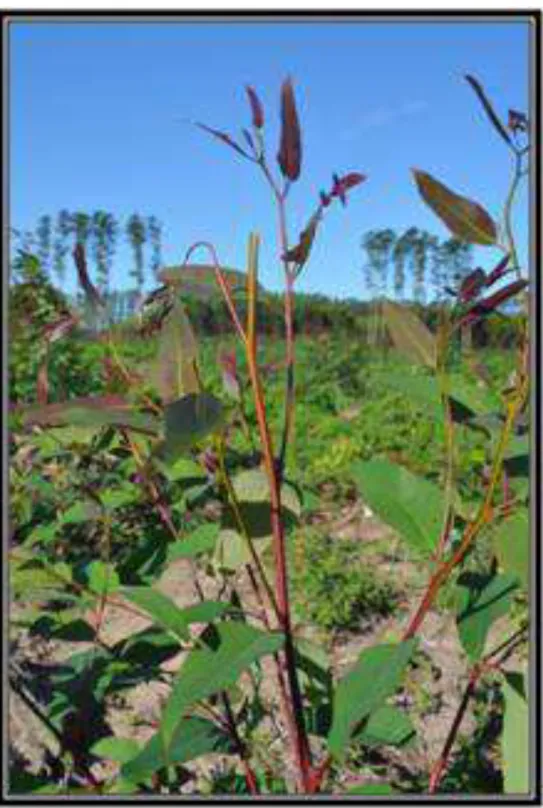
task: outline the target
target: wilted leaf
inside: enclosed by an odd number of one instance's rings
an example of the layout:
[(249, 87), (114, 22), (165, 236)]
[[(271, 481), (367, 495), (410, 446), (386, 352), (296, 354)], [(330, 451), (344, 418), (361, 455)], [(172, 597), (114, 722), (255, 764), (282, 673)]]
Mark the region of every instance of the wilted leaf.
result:
[(277, 158), (282, 174), (291, 181), (297, 180), (300, 174), (302, 154), (301, 134), (292, 83), (290, 78), (283, 82), (281, 90), (281, 129), (280, 146)]
[(496, 225), (493, 220), (483, 207), (469, 199), (458, 195), (427, 173), (414, 169), (413, 173), (420, 193), (423, 199), (445, 224), (453, 235), (466, 242), (484, 245), (492, 245), (496, 243), (497, 235)]
[(401, 305), (390, 301), (383, 301), (383, 315), (391, 337), (397, 349), (407, 355), (411, 359), (435, 369), (436, 365), (436, 346), (435, 337), (416, 315)]

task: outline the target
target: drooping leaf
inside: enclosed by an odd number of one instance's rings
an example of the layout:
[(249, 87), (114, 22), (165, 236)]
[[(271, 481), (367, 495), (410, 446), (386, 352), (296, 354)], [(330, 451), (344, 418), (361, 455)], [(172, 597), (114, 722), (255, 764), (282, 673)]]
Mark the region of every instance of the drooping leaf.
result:
[(373, 746), (387, 745), (402, 746), (414, 739), (415, 730), (411, 721), (405, 712), (393, 706), (384, 705), (372, 713), (360, 732), (353, 736), (364, 745)]
[(520, 692), (514, 677), (525, 677), (521, 673), (506, 673), (504, 678), (503, 691), (505, 706), (503, 723), (502, 748), (504, 779), (504, 790), (505, 794), (526, 795), (530, 790), (530, 762), (531, 758), (529, 740), (529, 715), (527, 699)]
[(161, 740), (168, 755), (180, 722), (188, 708), (197, 702), (233, 685), (244, 670), (261, 657), (278, 651), (284, 642), (280, 634), (264, 633), (244, 623), (235, 621), (221, 623), (206, 630), (200, 639), (208, 644), (208, 648), (197, 648), (190, 652), (178, 673), (170, 696), (162, 714), (160, 729)]
[(283, 176), (292, 181), (297, 180), (300, 174), (302, 155), (301, 135), (293, 88), (290, 77), (283, 82), (281, 90), (281, 128), (280, 145), (277, 158)]
[(487, 635), (492, 623), (509, 612), (512, 602), (513, 596), (518, 588), (518, 577), (506, 574), (498, 575), (492, 577), (471, 572), (463, 572), (458, 579), (457, 626), (460, 640), (467, 655), (472, 662), (478, 661), (484, 652)]
[(138, 755), (125, 762), (121, 770), (122, 775), (129, 780), (138, 783), (155, 772), (169, 765), (179, 765), (195, 759), (203, 755), (214, 753), (219, 754), (227, 754), (233, 751), (231, 740), (228, 735), (212, 722), (202, 718), (186, 718), (180, 720), (166, 750), (160, 731), (153, 735)]
[(524, 279), (520, 279), (511, 283), (488, 297), (479, 300), (464, 313), (462, 315), (458, 321), (458, 325), (465, 325), (473, 323), (492, 312), (500, 305), (516, 295), (528, 285), (528, 281)]
[(383, 301), (383, 313), (384, 319), (396, 348), (414, 361), (435, 369), (436, 365), (436, 344), (435, 337), (417, 316), (401, 305), (390, 301)]
[(416, 640), (412, 639), (398, 644), (379, 645), (363, 650), (354, 668), (339, 682), (334, 695), (334, 709), (332, 726), (328, 738), (329, 751), (337, 760), (342, 760), (352, 736), (358, 725), (381, 705), (388, 696), (392, 695), (400, 685), (404, 671), (415, 648)]
[(118, 426), (143, 432), (152, 435), (157, 435), (160, 430), (160, 420), (152, 414), (140, 412), (135, 408), (134, 404), (119, 396), (114, 395), (105, 396), (75, 398), (68, 401), (52, 404), (42, 407), (34, 407), (25, 408), (22, 413), (24, 425), (57, 426), (66, 425), (88, 427)]
[(397, 531), (407, 543), (411, 551), (418, 557), (428, 557), (435, 549), (442, 529), (444, 502), (442, 492), (434, 483), (413, 474), (403, 467), (385, 460), (376, 459), (365, 462), (355, 462), (352, 467), (352, 474), (364, 500), (379, 517)]
[(150, 615), (157, 626), (164, 628), (184, 643), (190, 639), (189, 627), (191, 623), (202, 622), (210, 622), (218, 617), (227, 610), (229, 604), (212, 601), (205, 602), (193, 607), (181, 608), (174, 603), (170, 598), (159, 591), (150, 587), (142, 586), (122, 587), (121, 594)]
[(497, 238), (497, 230), (494, 221), (483, 207), (469, 199), (456, 194), (428, 173), (413, 169), (413, 173), (421, 196), (428, 205), (445, 224), (453, 235), (466, 242), (484, 245), (494, 245)]
[(171, 403), (165, 409), (165, 440), (162, 449), (162, 455), (165, 460), (175, 460), (192, 445), (220, 427), (223, 417), (223, 408), (221, 402), (209, 393), (191, 394)]
[(528, 588), (530, 568), (530, 534), (529, 515), (527, 509), (520, 509), (502, 521), (492, 532), (493, 547), (501, 567), (505, 572), (518, 577), (524, 589)]
[(479, 81), (474, 77), (466, 73), (465, 77), (474, 90), (478, 97), (490, 121), (498, 133), (509, 146), (513, 145), (511, 139), (504, 125), (496, 113), (483, 88)]

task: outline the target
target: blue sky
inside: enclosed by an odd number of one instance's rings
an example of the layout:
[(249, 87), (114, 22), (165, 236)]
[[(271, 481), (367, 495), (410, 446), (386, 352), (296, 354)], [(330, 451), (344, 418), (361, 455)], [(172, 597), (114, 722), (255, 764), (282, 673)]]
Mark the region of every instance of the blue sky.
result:
[[(529, 24), (520, 17), (502, 21), (409, 21), (305, 22), (193, 22), (180, 18), (177, 22), (13, 23), (10, 28), (10, 192), (11, 226), (32, 229), (41, 214), (56, 214), (60, 208), (92, 211), (101, 207), (124, 219), (134, 211), (155, 216), (164, 224), (164, 264), (178, 263), (194, 240), (212, 240), (224, 265), (244, 268), (248, 233), (255, 229), (262, 235), (261, 280), (267, 288), (279, 290), (283, 283), (277, 258), (276, 215), (268, 189), (255, 167), (186, 122), (190, 118), (236, 134), (251, 121), (244, 88), (248, 82), (257, 89), (265, 106), (267, 151), (274, 169), (278, 138), (279, 88), (286, 74), (293, 77), (303, 131), (303, 172), (290, 194), (289, 230), (292, 244), (314, 207), (320, 189), (331, 185), (332, 172), (361, 171), (369, 180), (351, 193), (347, 207), (331, 207), (298, 288), (339, 297), (365, 297), (361, 236), (370, 229), (420, 227), (445, 238), (448, 232), (419, 198), (410, 175), (411, 166), (431, 173), (457, 192), (479, 201), (497, 218), (510, 180), (511, 160), (506, 146), (490, 127), (462, 74), (477, 75), (503, 117), (509, 108), (527, 110), (529, 85)], [(128, 246), (118, 249), (111, 285), (126, 289), (132, 260)], [(527, 257), (527, 196), (520, 197), (516, 220), (521, 257)], [(479, 248), (476, 262), (490, 266), (499, 255), (493, 249)]]

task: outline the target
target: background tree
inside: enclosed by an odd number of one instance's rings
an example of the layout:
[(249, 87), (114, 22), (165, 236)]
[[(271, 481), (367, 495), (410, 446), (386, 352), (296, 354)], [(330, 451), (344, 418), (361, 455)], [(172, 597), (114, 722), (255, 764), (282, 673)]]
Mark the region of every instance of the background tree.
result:
[(97, 274), (97, 284), (100, 291), (103, 292), (107, 291), (109, 286), (109, 267), (107, 247), (108, 231), (107, 233), (108, 215), (104, 210), (98, 210), (93, 213), (91, 221), (91, 238), (92, 256), (95, 263)]
[(162, 227), (156, 216), (150, 216), (147, 220), (147, 232), (151, 247), (151, 267), (154, 277), (158, 282), (158, 275), (162, 262), (162, 257), (161, 253), (162, 245), (161, 241), (162, 235)]
[(144, 263), (143, 246), (147, 237), (145, 221), (139, 214), (135, 213), (130, 216), (126, 226), (126, 234), (134, 254), (134, 269), (129, 273), (133, 277), (140, 294), (144, 284)]
[(68, 210), (62, 209), (57, 213), (55, 228), (55, 236), (53, 248), (53, 268), (59, 282), (64, 282), (66, 267), (65, 262), (68, 249), (68, 240), (73, 230), (73, 220), (71, 215)]
[(43, 215), (39, 217), (36, 229), (37, 256), (44, 271), (47, 272), (50, 264), (52, 233), (52, 220), (50, 215)]

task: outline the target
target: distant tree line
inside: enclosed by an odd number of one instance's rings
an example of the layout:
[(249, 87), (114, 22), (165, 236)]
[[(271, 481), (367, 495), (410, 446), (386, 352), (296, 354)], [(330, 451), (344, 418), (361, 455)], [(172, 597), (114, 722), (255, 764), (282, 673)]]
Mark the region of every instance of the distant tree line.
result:
[(400, 234), (391, 229), (371, 230), (364, 234), (360, 243), (366, 256), (363, 266), (365, 282), (370, 298), (394, 297), (398, 299), (410, 299), (423, 304), (430, 299), (443, 300), (446, 286), (456, 287), (459, 280), (472, 270), (472, 246), (455, 238), (441, 241), (434, 235), (413, 226)]
[[(44, 271), (55, 277), (56, 282), (62, 285), (65, 279), (67, 267), (71, 262), (71, 253), (75, 244), (79, 243), (86, 247), (88, 265), (96, 285), (102, 294), (109, 293), (112, 267), (116, 251), (123, 236), (132, 248), (133, 262), (129, 275), (133, 281), (135, 290), (141, 292), (146, 280), (146, 271), (150, 270), (155, 281), (161, 264), (162, 240), (162, 225), (155, 216), (143, 216), (136, 212), (123, 221), (110, 212), (100, 209), (91, 213), (83, 211), (70, 211), (63, 209), (54, 216), (46, 214), (40, 216), (34, 229), (23, 231), (11, 230), (17, 248), (23, 252), (36, 254)], [(149, 247), (146, 266), (145, 247)], [(129, 296), (121, 300), (130, 300)]]

